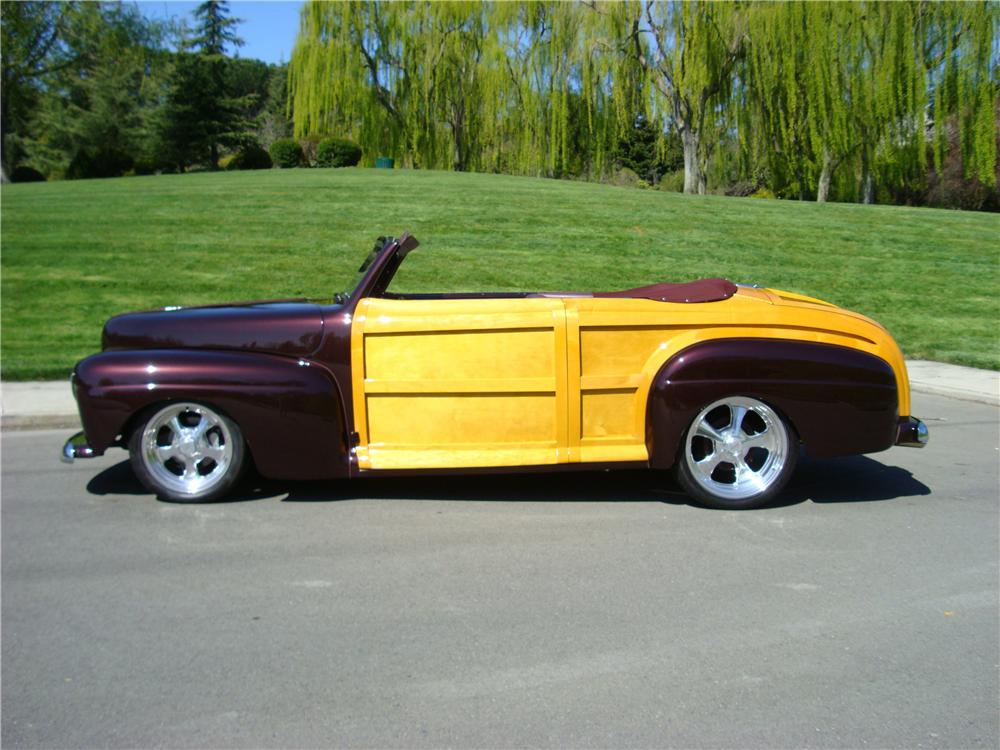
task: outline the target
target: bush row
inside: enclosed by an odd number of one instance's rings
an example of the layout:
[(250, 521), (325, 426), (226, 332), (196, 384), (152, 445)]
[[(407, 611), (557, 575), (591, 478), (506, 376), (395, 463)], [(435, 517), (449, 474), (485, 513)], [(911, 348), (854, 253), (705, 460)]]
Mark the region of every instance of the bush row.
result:
[(235, 153), (220, 160), (220, 167), (229, 170), (241, 170), (306, 167), (346, 167), (355, 166), (361, 161), (362, 151), (357, 144), (349, 140), (336, 138), (298, 140), (291, 138), (282, 138), (274, 141), (268, 150), (263, 149), (258, 143), (251, 143), (244, 146)]
[(266, 152), (259, 144), (247, 144), (221, 165), (226, 169), (265, 169), (273, 167), (289, 168), (315, 166), (320, 167), (346, 167), (355, 166), (361, 161), (362, 149), (355, 143), (347, 139), (329, 138), (320, 140), (310, 139), (300, 142), (291, 138), (283, 138), (274, 141)]

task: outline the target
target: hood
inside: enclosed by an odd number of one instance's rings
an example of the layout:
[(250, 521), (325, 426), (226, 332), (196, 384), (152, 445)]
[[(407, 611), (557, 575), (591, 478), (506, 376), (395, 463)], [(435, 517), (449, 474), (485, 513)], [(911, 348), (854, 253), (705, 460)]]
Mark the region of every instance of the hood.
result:
[(291, 356), (306, 356), (318, 348), (323, 333), (323, 312), (319, 305), (302, 300), (240, 303), (205, 307), (175, 308), (125, 314), (111, 318), (105, 325), (102, 336), (103, 350), (177, 348), (247, 350)]

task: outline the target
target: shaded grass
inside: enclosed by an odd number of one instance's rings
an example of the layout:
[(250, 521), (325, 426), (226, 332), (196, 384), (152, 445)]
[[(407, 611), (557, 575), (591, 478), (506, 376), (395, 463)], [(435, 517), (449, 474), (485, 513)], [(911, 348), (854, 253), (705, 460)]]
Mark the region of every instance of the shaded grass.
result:
[(360, 258), (379, 234), (415, 233), (423, 246), (404, 263), (392, 288), (396, 291), (606, 290), (711, 275), (813, 295), (874, 317), (890, 329), (907, 355), (1000, 370), (1000, 216), (928, 209), (698, 197), (580, 183), (490, 175), (352, 169), (317, 169), (184, 175), (2, 186), (2, 378), (65, 378), (75, 361), (99, 349), (100, 326), (109, 315), (133, 309), (251, 299), (302, 296), (327, 300), (348, 285)]

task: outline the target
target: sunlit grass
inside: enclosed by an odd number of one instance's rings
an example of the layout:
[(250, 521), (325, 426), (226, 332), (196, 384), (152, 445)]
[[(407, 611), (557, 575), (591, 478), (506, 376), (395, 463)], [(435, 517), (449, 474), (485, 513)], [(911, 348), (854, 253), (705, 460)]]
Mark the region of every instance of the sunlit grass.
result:
[(301, 296), (326, 300), (349, 283), (361, 257), (379, 234), (415, 233), (423, 246), (403, 263), (394, 291), (516, 290), (605, 290), (712, 275), (814, 295), (872, 316), (890, 328), (908, 356), (1000, 369), (1000, 216), (940, 210), (701, 197), (551, 180), (436, 172), (343, 169), (220, 173), (2, 186), (2, 378), (64, 378), (76, 360), (98, 349), (102, 321), (116, 312), (168, 305)]

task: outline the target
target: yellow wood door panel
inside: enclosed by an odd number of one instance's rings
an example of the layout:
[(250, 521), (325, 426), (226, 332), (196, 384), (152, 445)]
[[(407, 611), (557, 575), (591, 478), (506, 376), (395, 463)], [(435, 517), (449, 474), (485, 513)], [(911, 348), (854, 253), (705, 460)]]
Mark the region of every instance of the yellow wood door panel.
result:
[[(597, 462), (648, 459), (645, 443), (647, 397), (656, 373), (667, 360), (697, 342), (722, 338), (767, 338), (821, 342), (869, 352), (886, 360), (900, 373), (905, 373), (897, 347), (881, 327), (864, 317), (823, 303), (818, 304), (797, 296), (780, 297), (766, 290), (744, 289), (725, 301), (686, 304), (624, 298), (564, 298), (568, 318), (579, 337), (575, 345), (578, 357), (579, 389), (568, 405), (579, 412), (578, 432), (569, 436), (570, 444), (578, 440), (580, 462)], [(899, 375), (901, 409), (908, 408), (908, 392), (905, 374)]]
[(902, 355), (886, 332), (867, 318), (829, 306), (786, 299), (766, 290), (743, 290), (723, 302), (684, 304), (625, 298), (549, 298), (450, 300), (362, 300), (352, 330), (352, 374), (356, 428), (361, 440), (356, 452), (361, 469), (422, 468), (529, 465), (575, 462), (647, 461), (645, 441), (647, 396), (655, 375), (665, 361), (694, 343), (717, 338), (771, 338), (821, 342), (871, 352), (892, 364), (899, 374), (901, 414), (910, 407)]
[(444, 468), (549, 464), (568, 461), (567, 440), (566, 314), (559, 299), (412, 300), (365, 299), (360, 303), (352, 329), (352, 366), (355, 418), (360, 440), (356, 452), (360, 469)]

